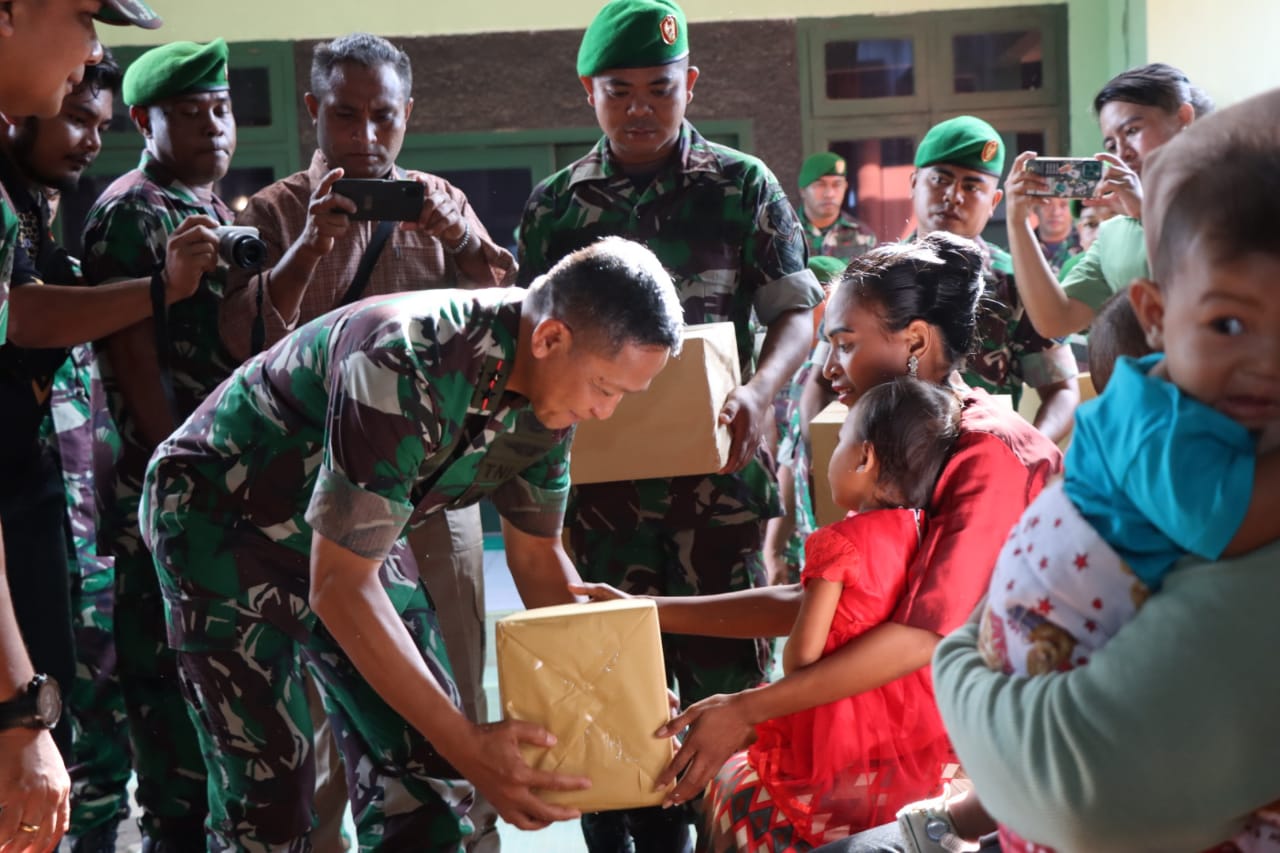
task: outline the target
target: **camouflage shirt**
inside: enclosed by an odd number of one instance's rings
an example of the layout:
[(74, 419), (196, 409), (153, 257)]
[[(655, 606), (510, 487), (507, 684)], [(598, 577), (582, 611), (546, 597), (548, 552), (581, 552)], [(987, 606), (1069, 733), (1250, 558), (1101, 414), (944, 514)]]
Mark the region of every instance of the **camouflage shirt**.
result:
[(809, 221), (802, 207), (798, 213), (801, 224), (805, 234), (809, 257), (828, 256), (843, 259), (850, 259), (865, 253), (876, 246), (877, 240), (873, 231), (863, 223), (842, 214), (827, 229), (821, 229)]
[(1067, 238), (1057, 244), (1049, 244), (1039, 240), (1040, 249), (1053, 272), (1055, 277), (1060, 276), (1064, 265), (1073, 257), (1079, 254), (1083, 251), (1077, 234), (1074, 228)]
[(963, 380), (971, 386), (982, 388), (993, 394), (1011, 394), (1015, 408), (1020, 400), (1023, 384), (1039, 388), (1075, 377), (1079, 371), (1070, 347), (1044, 337), (1035, 330), (1022, 304), (1014, 281), (1011, 255), (1001, 248), (984, 242), (979, 238), (977, 242), (987, 251), (988, 262), (984, 271), (985, 289), (978, 310), (978, 350), (969, 357)]
[[(144, 152), (139, 167), (113, 182), (90, 209), (85, 224), (83, 270), (87, 285), (95, 285), (150, 276), (165, 263), (167, 237), (187, 216), (205, 214), (226, 225), (232, 221), (232, 212), (218, 197), (203, 202), (195, 191), (177, 182), (151, 154)], [(237, 365), (226, 351), (218, 333), (218, 312), (224, 269), (215, 274), (205, 277), (195, 295), (168, 307), (171, 371), (180, 416), (191, 413)], [(116, 378), (116, 370), (128, 370), (128, 365), (114, 365), (101, 348), (99, 366), (110, 413), (119, 431), (121, 448), (117, 462), (94, 471), (99, 497), (100, 535), (117, 540), (112, 546), (132, 552), (136, 545), (137, 507), (143, 473), (152, 450), (138, 432)]]
[[(803, 237), (797, 218), (775, 177), (758, 158), (707, 141), (685, 122), (672, 160), (641, 187), (613, 161), (604, 137), (588, 155), (539, 184), (527, 203), (519, 230), (519, 282), (526, 284), (569, 253), (607, 235), (620, 235), (646, 244), (671, 272), (689, 324), (725, 321), (734, 322), (744, 382), (754, 373), (753, 311), (766, 326), (785, 311), (814, 308), (824, 295), (807, 265)], [(584, 508), (575, 520), (591, 528), (624, 529), (639, 518), (660, 519), (680, 528), (739, 523), (780, 514), (780, 506), (770, 457), (763, 453), (738, 474), (598, 484), (575, 488), (575, 505)]]
[(111, 558), (98, 551), (92, 474), (95, 441), (109, 448), (114, 446), (113, 426), (105, 412), (105, 402), (93, 349), (86, 343), (72, 348), (69, 356), (53, 377), (50, 417), (45, 420), (41, 438), (57, 455), (67, 496), (68, 520), (74, 551), (68, 558), (80, 575), (87, 576), (110, 565)]
[[(525, 289), (430, 290), (366, 299), (312, 321), (246, 363), (156, 451), (147, 474), (142, 513), (144, 537), (151, 545), (182, 530), (184, 517), (199, 515), (219, 526), (244, 523), (263, 535), (265, 553), (276, 547), (308, 555), (313, 531), (366, 558), (382, 561), (407, 525), (416, 526), (428, 513), (470, 505), (488, 494), (506, 520), (530, 535), (559, 536), (568, 489), (568, 454), (572, 431), (543, 428), (525, 398), (506, 389), (516, 349)], [(306, 561), (282, 560), (281, 565), (300, 565), (302, 577), (276, 578), (203, 576), (200, 561), (170, 567), (181, 575), (177, 588), (163, 589), (170, 604), (180, 603), (186, 625), (206, 624), (199, 615), (218, 611), (219, 602), (261, 593), (261, 584), (306, 585)]]

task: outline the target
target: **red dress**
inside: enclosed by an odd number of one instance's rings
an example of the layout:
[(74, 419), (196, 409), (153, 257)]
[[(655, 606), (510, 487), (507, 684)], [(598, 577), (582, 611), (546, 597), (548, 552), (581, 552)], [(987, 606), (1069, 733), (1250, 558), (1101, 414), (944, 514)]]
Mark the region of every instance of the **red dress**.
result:
[[(902, 805), (937, 793), (956, 761), (935, 704), (927, 667), (874, 690), (766, 722), (757, 727), (758, 738), (747, 755), (771, 797), (802, 838), (815, 846), (891, 820)], [(921, 542), (921, 513), (913, 510), (878, 510), (853, 516), (813, 533), (807, 541), (803, 582), (816, 578), (840, 583), (844, 586), (823, 652), (824, 657), (866, 631), (889, 620), (907, 587), (909, 570)]]

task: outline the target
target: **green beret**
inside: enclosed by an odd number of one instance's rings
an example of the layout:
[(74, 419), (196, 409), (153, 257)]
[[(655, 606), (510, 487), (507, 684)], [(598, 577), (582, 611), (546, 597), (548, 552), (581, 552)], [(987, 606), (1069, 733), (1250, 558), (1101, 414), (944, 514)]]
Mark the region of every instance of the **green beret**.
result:
[(151, 49), (140, 56), (128, 67), (123, 78), (122, 91), (124, 102), (130, 106), (148, 106), (160, 101), (187, 93), (225, 90), (229, 88), (227, 67), (228, 49), (226, 42), (219, 38), (205, 45), (192, 42), (175, 42)]
[(987, 122), (972, 116), (961, 116), (941, 122), (930, 129), (917, 148), (915, 162), (917, 168), (942, 163), (984, 172), (997, 176), (1001, 174), (1004, 163), (1004, 145), (999, 135)]
[(133, 25), (148, 29), (158, 28), (162, 23), (161, 18), (145, 3), (140, 0), (104, 0), (99, 10), (94, 17), (104, 23), (118, 25)]
[(586, 30), (578, 52), (577, 72), (580, 77), (593, 77), (612, 69), (640, 68), (667, 65), (689, 56), (685, 14), (673, 0), (613, 0), (603, 7)]
[(809, 270), (813, 272), (820, 283), (825, 284), (835, 280), (847, 269), (847, 261), (838, 258), (818, 255), (810, 257), (807, 265)]
[(809, 156), (803, 162), (799, 175), (799, 188), (803, 189), (820, 178), (831, 175), (842, 176), (847, 176), (847, 168), (846, 161), (838, 155), (832, 152), (821, 152)]

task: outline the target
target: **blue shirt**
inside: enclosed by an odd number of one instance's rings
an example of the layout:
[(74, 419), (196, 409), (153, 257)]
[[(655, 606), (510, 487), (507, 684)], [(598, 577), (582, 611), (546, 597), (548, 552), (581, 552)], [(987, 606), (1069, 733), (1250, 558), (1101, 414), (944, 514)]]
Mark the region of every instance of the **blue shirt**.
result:
[(1255, 439), (1243, 425), (1183, 393), (1175, 384), (1148, 375), (1164, 354), (1155, 354), (1136, 360), (1121, 356), (1104, 394), (1078, 408), (1074, 435), (1066, 457), (1065, 491), (1077, 508), (1146, 585), (1156, 589), (1175, 562), (1189, 552), (1209, 560), (1218, 558), (1239, 529), (1251, 502), (1256, 462)]

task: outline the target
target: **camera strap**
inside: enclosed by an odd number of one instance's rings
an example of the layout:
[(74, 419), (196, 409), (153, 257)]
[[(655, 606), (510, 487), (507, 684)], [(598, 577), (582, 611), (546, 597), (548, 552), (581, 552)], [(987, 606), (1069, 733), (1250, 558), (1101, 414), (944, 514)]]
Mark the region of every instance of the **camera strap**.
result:
[(155, 349), (162, 393), (165, 398), (174, 430), (182, 421), (174, 388), (170, 358), (171, 354), (164, 274), (164, 267), (161, 265), (156, 268), (151, 277), (150, 288)]
[(347, 290), (340, 301), (338, 306), (346, 306), (360, 299), (366, 289), (374, 267), (380, 255), (396, 224), (392, 221), (381, 221), (373, 233), (369, 243), (361, 257), (355, 274)]

